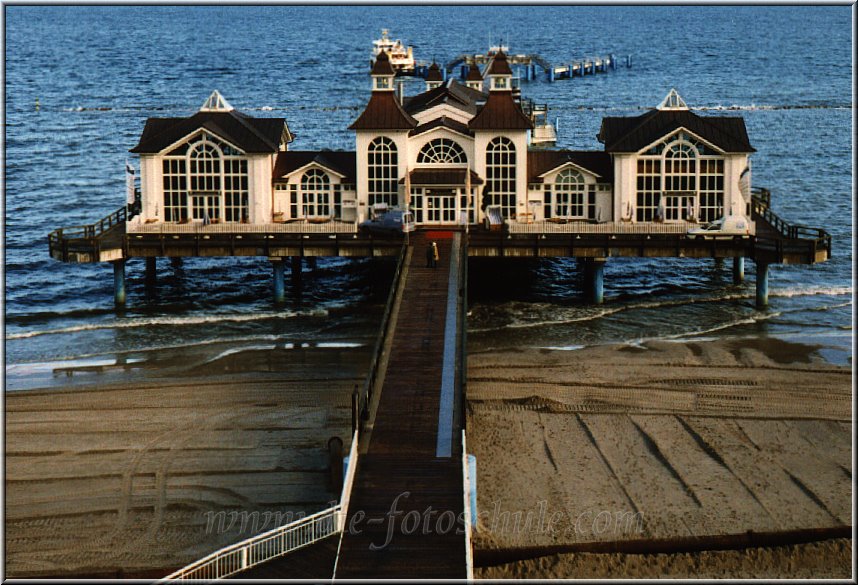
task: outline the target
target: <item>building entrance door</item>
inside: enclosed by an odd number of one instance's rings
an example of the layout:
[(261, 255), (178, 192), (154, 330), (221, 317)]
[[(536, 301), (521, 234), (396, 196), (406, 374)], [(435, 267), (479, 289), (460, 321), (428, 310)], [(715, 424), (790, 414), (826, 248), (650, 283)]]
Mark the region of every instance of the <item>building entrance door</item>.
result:
[(220, 219), (220, 193), (195, 193), (191, 195), (192, 211), (192, 218), (199, 220), (211, 220)]
[(425, 199), (425, 223), (430, 224), (452, 224), (456, 222), (456, 208), (455, 194), (452, 189), (431, 189), (427, 191)]
[(693, 193), (678, 192), (668, 193), (665, 194), (665, 215), (664, 219), (667, 221), (678, 221), (686, 219), (692, 215), (695, 208), (695, 197)]

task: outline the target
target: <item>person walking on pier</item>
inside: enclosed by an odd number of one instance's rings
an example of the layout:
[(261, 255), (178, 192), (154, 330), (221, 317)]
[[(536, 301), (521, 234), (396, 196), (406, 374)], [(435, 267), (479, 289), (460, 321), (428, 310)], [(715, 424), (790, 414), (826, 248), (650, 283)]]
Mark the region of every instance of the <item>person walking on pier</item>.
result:
[(434, 240), (431, 245), (432, 249), (432, 268), (436, 268), (439, 260), (439, 253), (437, 244)]
[(427, 244), (426, 251), (426, 268), (430, 268), (434, 267), (434, 252), (432, 243), (431, 242)]

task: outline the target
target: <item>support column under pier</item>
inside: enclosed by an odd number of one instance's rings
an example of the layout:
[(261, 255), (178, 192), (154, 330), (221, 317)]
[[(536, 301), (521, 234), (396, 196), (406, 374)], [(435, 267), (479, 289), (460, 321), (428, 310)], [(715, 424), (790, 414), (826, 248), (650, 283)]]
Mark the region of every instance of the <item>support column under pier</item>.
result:
[(744, 257), (739, 256), (733, 258), (733, 267), (732, 271), (733, 279), (733, 284), (737, 285), (742, 283), (744, 279)]
[(585, 291), (590, 302), (594, 304), (602, 304), (604, 301), (604, 270), (606, 258), (585, 258), (583, 263), (585, 284)]
[(299, 256), (291, 256), (291, 277), (294, 284), (300, 284), (302, 277), (302, 258)]
[(768, 288), (769, 266), (767, 263), (759, 261), (756, 264), (756, 306), (761, 309), (768, 306)]
[(125, 260), (113, 261), (114, 283), (114, 301), (116, 307), (124, 307), (126, 302), (125, 269)]
[(146, 262), (145, 269), (145, 284), (147, 288), (151, 288), (155, 287), (157, 280), (157, 268), (156, 257), (146, 257), (145, 262)]
[(272, 260), (273, 272), (273, 280), (274, 302), (277, 303), (285, 303), (285, 284), (284, 280), (285, 272), (285, 262), (281, 259)]

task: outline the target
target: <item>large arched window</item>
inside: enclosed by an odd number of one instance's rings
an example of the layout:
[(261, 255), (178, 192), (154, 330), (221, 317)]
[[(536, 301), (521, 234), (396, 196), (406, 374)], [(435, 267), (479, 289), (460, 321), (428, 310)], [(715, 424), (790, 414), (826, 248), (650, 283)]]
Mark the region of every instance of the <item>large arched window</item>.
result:
[(398, 165), (397, 148), (393, 141), (385, 137), (378, 137), (371, 142), (367, 150), (368, 161), (368, 204), (386, 203), (391, 206), (396, 205), (398, 201)]
[(563, 218), (585, 218), (586, 186), (584, 177), (580, 172), (573, 169), (566, 169), (558, 174), (554, 184), (555, 204), (555, 216)]
[(711, 221), (724, 215), (724, 157), (722, 153), (686, 132), (680, 130), (639, 155), (637, 163), (637, 207), (636, 217), (638, 221), (651, 221), (659, 218), (670, 221), (689, 219), (698, 219), (702, 221)]
[(301, 183), (301, 187), (304, 217), (312, 219), (317, 218), (330, 217), (330, 195), (331, 189), (330, 180), (327, 174), (319, 169), (310, 169), (302, 176)]
[(179, 146), (164, 157), (162, 163), (164, 204), (164, 220), (169, 222), (189, 219), (236, 222), (248, 219), (249, 195), (247, 158), (236, 149), (204, 132), (196, 138)]
[(514, 218), (516, 213), (516, 154), (515, 145), (508, 138), (498, 137), (490, 141), (486, 149), (486, 186), (489, 205), (500, 205), (504, 218)]
[(456, 142), (452, 140), (444, 138), (437, 138), (425, 144), (418, 154), (417, 161), (418, 164), (467, 164), (467, 157), (461, 146)]

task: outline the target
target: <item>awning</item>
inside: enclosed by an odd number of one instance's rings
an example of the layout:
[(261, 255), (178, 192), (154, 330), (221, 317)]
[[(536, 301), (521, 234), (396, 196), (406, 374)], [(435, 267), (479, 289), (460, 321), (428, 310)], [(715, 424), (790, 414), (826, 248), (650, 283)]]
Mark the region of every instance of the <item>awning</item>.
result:
[[(415, 169), (410, 172), (410, 182), (412, 187), (428, 185), (435, 186), (466, 186), (466, 169), (462, 168), (457, 169)], [(471, 180), (471, 185), (482, 185), (483, 181), (475, 171), (470, 171)], [(398, 181), (403, 185), (406, 179), (404, 177)]]

